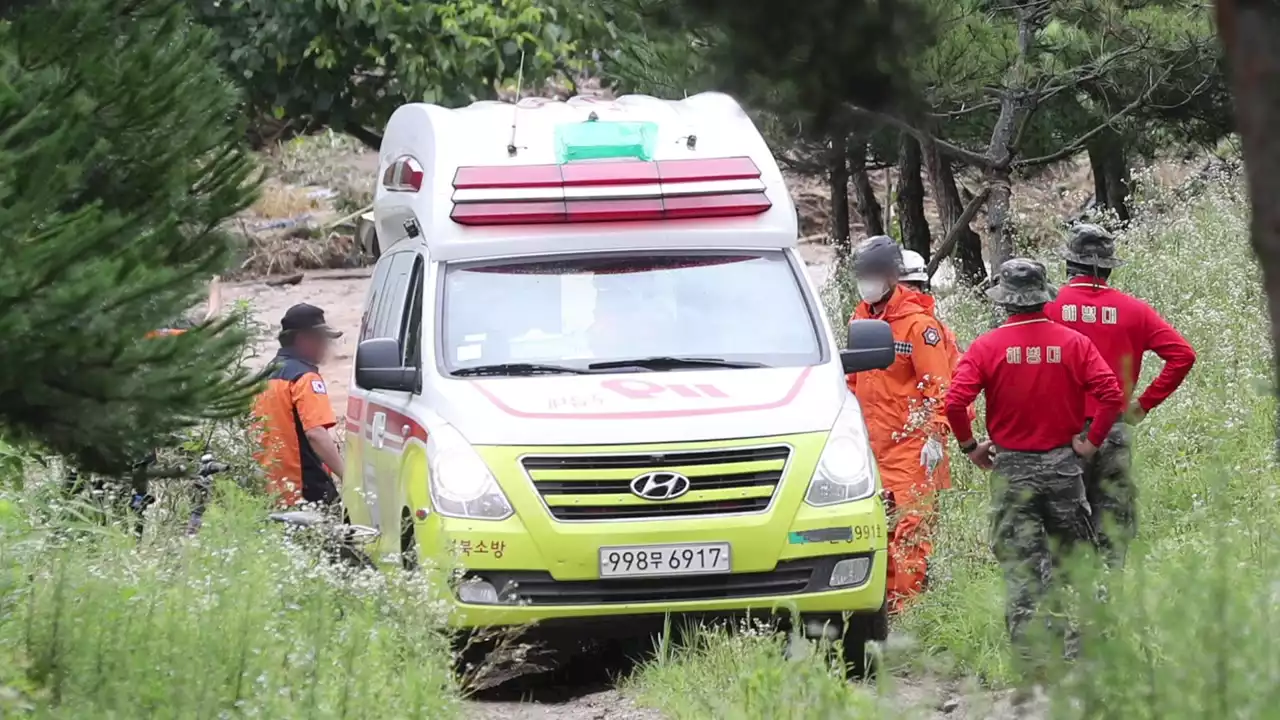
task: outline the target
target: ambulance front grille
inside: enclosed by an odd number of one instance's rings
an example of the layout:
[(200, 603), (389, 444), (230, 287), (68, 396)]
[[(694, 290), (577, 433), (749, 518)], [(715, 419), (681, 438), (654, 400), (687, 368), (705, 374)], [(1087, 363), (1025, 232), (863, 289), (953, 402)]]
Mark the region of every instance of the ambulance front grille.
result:
[[(522, 466), (552, 517), (562, 522), (589, 522), (631, 520), (677, 519), (693, 517), (759, 513), (767, 512), (786, 473), (792, 450), (789, 445), (776, 445), (696, 450), (653, 451), (647, 453), (532, 455), (521, 457)], [(688, 490), (673, 499), (657, 500), (640, 497), (632, 491), (632, 481), (651, 473), (676, 473), (688, 479)]]

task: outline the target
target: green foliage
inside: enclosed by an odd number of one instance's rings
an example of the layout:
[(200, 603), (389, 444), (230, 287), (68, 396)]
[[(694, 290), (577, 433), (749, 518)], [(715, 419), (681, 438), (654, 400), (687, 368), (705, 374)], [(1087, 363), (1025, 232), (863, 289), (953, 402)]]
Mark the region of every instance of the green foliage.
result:
[(224, 267), (232, 247), (217, 225), (249, 204), (254, 190), (253, 164), (241, 147), (242, 129), (229, 121), (236, 113), (236, 95), (211, 62), (209, 34), (191, 26), (182, 9), (157, 0), (61, 0), (32, 6), (0, 28), (0, 279), (0, 434), (19, 442), (36, 441), (57, 452), (73, 456), (90, 469), (111, 472), (144, 453), (165, 433), (204, 418), (232, 416), (245, 410), (254, 386), (243, 372), (226, 372), (239, 355), (244, 336), (223, 325), (204, 326), (177, 337), (143, 340), (147, 332), (165, 326), (202, 297), (206, 279)]
[(679, 5), (661, 0), (610, 0), (603, 3), (590, 3), (594, 11), (588, 26), (596, 30), (587, 37), (597, 37), (602, 45), (602, 71), (606, 83), (621, 93), (639, 93), (674, 99), (708, 90), (718, 89), (713, 67), (706, 56), (709, 45), (721, 37), (714, 29), (689, 30), (674, 14), (680, 11)]
[(299, 131), (326, 126), (355, 135), (376, 146), (376, 136), (396, 107), (413, 101), (457, 106), (495, 97), (499, 86), (518, 77), (523, 52), (526, 87), (536, 85), (561, 68), (577, 46), (554, 6), (532, 0), (455, 0), (424, 2), (417, 0), (188, 0), (198, 21), (213, 29), (218, 35), (217, 60), (244, 89), (251, 116), (291, 120)]
[[(826, 662), (825, 653), (811, 652), (791, 658), (786, 657), (784, 643), (770, 632), (747, 629), (737, 632), (714, 629), (696, 629), (678, 646), (663, 644), (655, 660), (643, 668), (632, 682), (632, 688), (643, 703), (659, 708), (676, 720), (700, 720), (704, 718), (801, 718), (823, 720), (876, 717), (876, 700), (872, 691), (843, 681), (843, 674)], [(797, 638), (798, 648), (807, 644)]]
[(458, 710), (443, 612), (436, 589), (448, 584), (432, 572), (410, 575), (395, 570), (350, 572), (323, 562), (317, 549), (286, 541), (283, 528), (265, 523), (266, 501), (243, 494), (228, 483), (207, 516), (198, 542), (182, 542), (171, 534), (141, 546), (124, 533), (100, 528), (88, 543), (71, 541), (75, 527), (41, 522), (51, 508), (35, 482), (26, 494), (0, 493), (0, 714), (7, 718), (267, 717), (272, 718), (451, 718)]
[[(754, 105), (772, 111), (792, 108), (803, 112), (815, 131), (838, 124), (847, 102), (876, 107), (912, 99), (904, 93), (904, 61), (929, 38), (924, 19), (915, 3), (888, 3), (871, 0), (819, 0), (791, 5), (781, 12), (775, 3), (728, 0), (685, 0), (663, 3), (646, 0), (614, 0), (615, 17), (628, 15), (642, 19), (640, 28), (624, 33), (623, 38), (630, 45), (650, 44), (651, 51), (625, 50), (610, 56), (625, 67), (615, 72), (625, 75), (665, 75), (679, 79), (700, 77)], [(664, 62), (663, 69), (636, 67), (636, 60)], [(693, 57), (700, 64), (680, 65)]]
[(1085, 68), (1091, 71), (1076, 75), (1071, 88), (1050, 98), (1028, 140), (1025, 154), (1035, 156), (1056, 150), (1055, 143), (1091, 130), (1137, 102), (1137, 107), (1111, 123), (1109, 131), (1120, 137), (1127, 151), (1147, 156), (1174, 143), (1212, 144), (1232, 129), (1229, 98), (1209, 6), (1190, 0), (1173, 0), (1136, 6), (1116, 0), (1079, 0), (1066, 4), (1040, 35), (1043, 67), (1062, 76), (1073, 68)]

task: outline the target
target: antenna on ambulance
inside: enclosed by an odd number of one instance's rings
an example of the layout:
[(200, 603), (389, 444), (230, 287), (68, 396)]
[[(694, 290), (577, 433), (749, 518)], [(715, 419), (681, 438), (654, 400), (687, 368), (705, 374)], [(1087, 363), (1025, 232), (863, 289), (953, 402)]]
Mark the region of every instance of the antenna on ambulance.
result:
[(511, 129), (511, 134), (507, 150), (509, 157), (515, 157), (517, 153), (517, 147), (515, 144), (517, 128), (517, 122), (519, 110), (519, 103), (521, 99), (523, 75), (523, 68), (525, 60), (525, 52), (522, 48), (518, 75), (515, 102), (513, 109), (513, 119)]

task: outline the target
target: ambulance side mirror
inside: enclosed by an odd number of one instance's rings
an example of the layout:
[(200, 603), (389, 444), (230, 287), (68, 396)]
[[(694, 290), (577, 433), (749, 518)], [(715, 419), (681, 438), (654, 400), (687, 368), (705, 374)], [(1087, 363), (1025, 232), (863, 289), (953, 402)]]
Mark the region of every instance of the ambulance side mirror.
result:
[(889, 324), (881, 320), (852, 320), (848, 327), (846, 348), (840, 352), (844, 372), (848, 374), (871, 370), (883, 370), (892, 365), (895, 359), (894, 339)]
[(421, 389), (419, 368), (404, 366), (399, 342), (393, 338), (376, 338), (361, 342), (357, 348), (355, 363), (355, 380), (358, 387), (368, 390), (381, 390), (416, 393)]

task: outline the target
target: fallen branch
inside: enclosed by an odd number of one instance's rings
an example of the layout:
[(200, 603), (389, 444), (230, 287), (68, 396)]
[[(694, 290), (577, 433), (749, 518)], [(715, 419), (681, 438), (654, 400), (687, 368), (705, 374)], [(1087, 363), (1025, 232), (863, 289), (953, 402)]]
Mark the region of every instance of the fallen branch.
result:
[(370, 205), (327, 224), (323, 229), (330, 230), (342, 226), (373, 210), (373, 205)]
[(943, 241), (925, 268), (930, 281), (937, 271), (941, 261), (947, 258), (954, 250), (957, 245), (963, 229), (968, 227), (978, 211), (988, 198), (991, 192), (991, 187), (984, 187), (979, 193), (969, 200), (956, 222), (952, 225)]
[(304, 274), (299, 272), (287, 276), (269, 277), (262, 282), (269, 287), (279, 287), (287, 285), (297, 285), (302, 281)]

